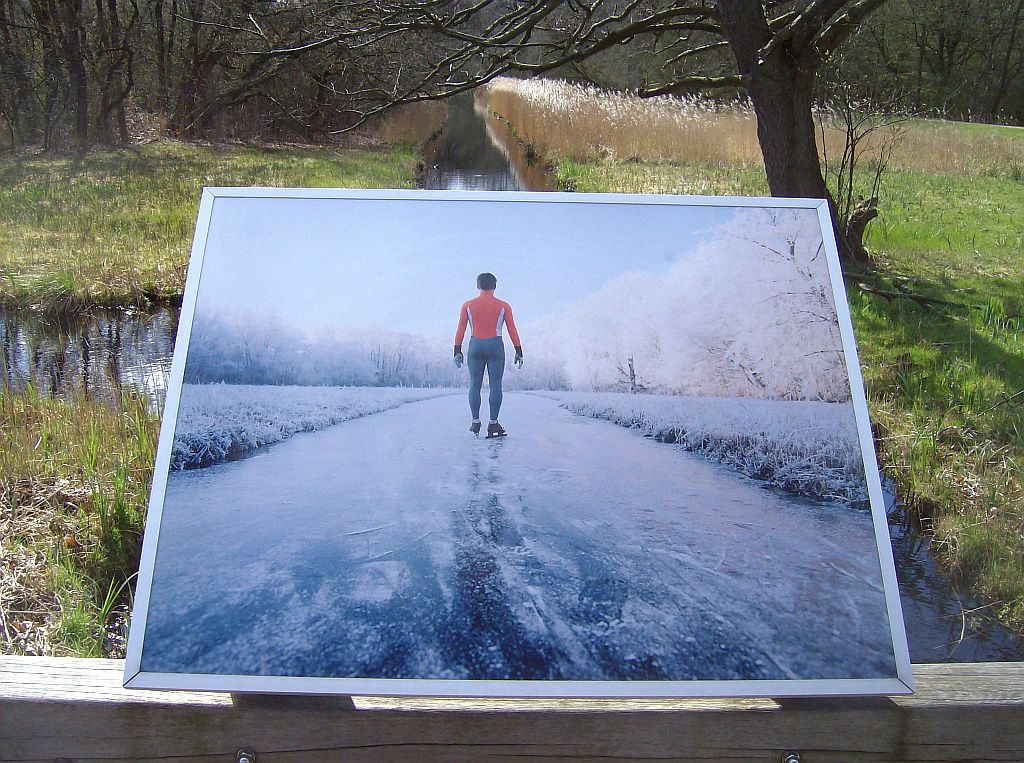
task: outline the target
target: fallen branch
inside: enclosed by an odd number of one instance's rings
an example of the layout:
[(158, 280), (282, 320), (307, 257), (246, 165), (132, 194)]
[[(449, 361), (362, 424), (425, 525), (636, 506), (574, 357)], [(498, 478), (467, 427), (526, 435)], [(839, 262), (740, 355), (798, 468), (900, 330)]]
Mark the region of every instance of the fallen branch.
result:
[(924, 308), (927, 309), (934, 305), (942, 305), (942, 306), (975, 308), (980, 309), (981, 306), (955, 302), (932, 297), (928, 297), (917, 293), (906, 291), (894, 291), (879, 289), (863, 282), (858, 282), (857, 287), (862, 291), (882, 297), (888, 301), (892, 299), (910, 299)]

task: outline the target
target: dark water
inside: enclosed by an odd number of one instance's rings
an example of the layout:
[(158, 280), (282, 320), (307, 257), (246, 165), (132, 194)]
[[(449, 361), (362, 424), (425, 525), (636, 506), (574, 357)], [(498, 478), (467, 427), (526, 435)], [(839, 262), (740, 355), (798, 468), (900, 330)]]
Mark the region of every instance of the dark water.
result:
[[(43, 392), (67, 397), (82, 391), (95, 399), (115, 401), (124, 389), (144, 394), (156, 411), (162, 406), (178, 317), (177, 309), (165, 308), (150, 312), (129, 311), (99, 313), (71, 323), (50, 320), (21, 312), (0, 311), (0, 383), (21, 386), (30, 380)], [(1024, 660), (1024, 644), (1017, 636), (987, 620), (985, 607), (958, 591), (938, 569), (927, 537), (904, 515), (887, 483), (890, 529), (912, 660), (922, 662)], [(525, 150), (502, 123), (492, 117), (470, 96), (452, 100), (443, 134), (427, 150), (423, 188), (449, 190), (549, 190), (554, 187), (540, 166), (527, 158)]]
[(908, 517), (896, 498), (893, 482), (883, 477), (890, 534), (912, 662), (951, 662), (1018, 661), (1024, 659), (1024, 642), (1013, 633), (993, 622), (986, 615), (986, 607), (955, 587), (938, 568), (930, 547), (930, 541), (917, 524)]
[(54, 319), (23, 311), (0, 311), (0, 361), (1, 383), (17, 389), (31, 383), (41, 394), (68, 397), (83, 393), (91, 399), (116, 403), (123, 391), (145, 396), (154, 410), (159, 410), (164, 399), (178, 317), (178, 308), (162, 308), (154, 311), (103, 311), (73, 320)]

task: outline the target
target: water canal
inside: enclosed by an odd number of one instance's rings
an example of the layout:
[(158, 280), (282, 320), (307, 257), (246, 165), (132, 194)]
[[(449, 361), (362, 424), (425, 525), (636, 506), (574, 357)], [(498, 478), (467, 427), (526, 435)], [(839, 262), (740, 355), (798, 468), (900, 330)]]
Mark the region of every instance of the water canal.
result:
[(31, 383), (40, 394), (67, 397), (83, 394), (90, 399), (116, 403), (124, 392), (144, 396), (152, 410), (159, 411), (163, 404), (178, 318), (177, 307), (163, 307), (151, 310), (105, 310), (74, 317), (40, 315), (31, 311), (0, 310), (0, 361), (1, 383), (17, 388)]
[(424, 160), (425, 169), (421, 181), (422, 188), (436, 190), (541, 191), (556, 190), (555, 181), (517, 139), (506, 124), (488, 111), (484, 105), (468, 93), (450, 100), (447, 120), (440, 136), (426, 148)]
[[(48, 319), (30, 312), (0, 310), (0, 383), (17, 388), (31, 382), (41, 393), (67, 397), (80, 393), (95, 399), (114, 402), (125, 390), (146, 396), (154, 410), (160, 410), (164, 398), (178, 316), (177, 308), (164, 307), (150, 311), (103, 311), (73, 320)], [(985, 607), (959, 591), (938, 569), (928, 539), (906, 515), (887, 482), (887, 496), (891, 538), (913, 662), (1006, 661), (1024, 660), (1024, 641), (987, 618)], [(426, 148), (421, 184), (424, 188), (442, 190), (532, 191), (556, 189), (552, 179), (515, 138), (506, 126), (469, 95), (452, 100), (443, 133)]]

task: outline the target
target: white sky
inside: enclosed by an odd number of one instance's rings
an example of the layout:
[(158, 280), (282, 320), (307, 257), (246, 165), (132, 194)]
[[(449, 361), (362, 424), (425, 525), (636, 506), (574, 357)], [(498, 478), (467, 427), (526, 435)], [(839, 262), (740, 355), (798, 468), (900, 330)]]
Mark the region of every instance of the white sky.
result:
[(737, 208), (727, 207), (502, 201), (499, 196), (491, 201), (240, 198), (220, 197), (215, 202), (200, 282), (198, 309), (274, 315), (302, 330), (395, 331), (433, 338), (455, 334), (460, 304), (477, 295), (475, 276), (488, 270), (498, 277), (496, 295), (510, 303), (519, 327), (565, 307), (625, 271), (664, 271), (695, 248), (717, 226), (731, 220)]

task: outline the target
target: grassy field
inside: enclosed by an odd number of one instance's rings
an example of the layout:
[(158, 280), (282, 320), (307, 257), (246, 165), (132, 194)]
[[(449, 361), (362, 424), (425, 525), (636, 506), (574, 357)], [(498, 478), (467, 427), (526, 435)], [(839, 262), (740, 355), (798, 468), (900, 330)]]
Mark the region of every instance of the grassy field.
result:
[(115, 654), (123, 645), (118, 634), (136, 565), (146, 501), (155, 453), (157, 422), (141, 399), (125, 399), (119, 410), (84, 400), (64, 401), (36, 396), (31, 390), (20, 393), (0, 388), (0, 598), (2, 653), (96, 656)]
[[(879, 264), (876, 273), (847, 275), (847, 286), (880, 458), (884, 471), (895, 479), (902, 499), (932, 532), (943, 565), (970, 590), (983, 596), (995, 617), (1024, 633), (1024, 263), (1024, 129), (916, 120), (906, 123), (882, 185), (880, 218), (868, 228), (867, 243)], [(573, 110), (553, 102), (560, 91), (524, 92), (517, 101), (508, 82), (489, 103), (552, 168), (560, 187), (593, 192), (768, 195), (761, 164), (752, 158), (741, 119), (714, 110), (703, 125), (693, 117), (693, 102), (677, 106), (685, 115), (672, 123), (665, 115), (671, 103), (649, 106), (615, 102), (619, 95), (600, 103), (576, 93)], [(664, 144), (648, 150), (628, 137), (643, 134), (642, 121), (626, 123), (624, 134), (615, 139), (615, 119), (656, 111), (646, 142), (659, 133)], [(724, 139), (712, 152), (704, 148), (717, 130)]]
[(417, 154), (411, 147), (370, 150), (323, 148), (261, 148), (234, 146), (207, 146), (166, 141), (115, 152), (94, 152), (79, 156), (24, 155), (0, 157), (0, 304), (12, 307), (36, 306), (51, 310), (75, 312), (95, 305), (122, 306), (176, 300), (181, 294), (201, 187), (225, 185), (357, 187), (413, 187)]

